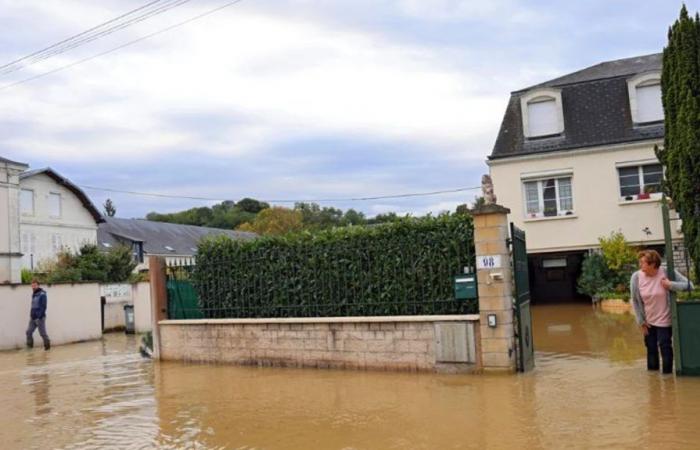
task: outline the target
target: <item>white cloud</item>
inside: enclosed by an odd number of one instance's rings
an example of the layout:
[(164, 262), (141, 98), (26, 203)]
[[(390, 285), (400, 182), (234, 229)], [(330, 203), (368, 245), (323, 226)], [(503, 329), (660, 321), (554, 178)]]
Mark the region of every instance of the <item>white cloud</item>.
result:
[[(426, 48), (396, 44), (364, 33), (334, 30), (319, 24), (260, 15), (233, 9), (158, 37), (146, 47), (132, 47), (45, 78), (4, 92), (5, 100), (0, 107), (0, 115), (22, 121), (44, 132), (42, 137), (12, 139), (4, 142), (37, 155), (62, 150), (66, 159), (80, 158), (81, 152), (67, 150), (77, 144), (105, 154), (137, 158), (145, 152), (161, 152), (200, 144), (202, 148), (215, 153), (243, 154), (300, 135), (335, 133), (417, 141), (450, 148), (459, 152), (470, 152), (465, 146), (471, 134), (496, 131), (502, 113), (503, 97), (479, 94), (480, 79), (450, 69), (439, 53)], [(232, 122), (230, 131), (222, 130), (229, 143), (201, 143), (196, 129), (173, 125), (163, 118), (169, 113), (192, 111), (219, 113), (230, 109), (246, 119), (246, 124)], [(62, 132), (80, 129), (102, 130), (104, 135), (83, 142), (46, 142)], [(38, 71), (71, 61), (66, 55), (51, 64), (33, 68)]]

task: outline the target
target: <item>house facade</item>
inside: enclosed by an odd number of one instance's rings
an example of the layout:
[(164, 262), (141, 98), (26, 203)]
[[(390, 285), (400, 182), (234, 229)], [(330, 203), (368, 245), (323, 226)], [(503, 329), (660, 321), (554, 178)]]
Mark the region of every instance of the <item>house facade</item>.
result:
[(97, 225), (104, 220), (99, 212), (81, 189), (52, 169), (27, 170), (28, 165), (0, 158), (0, 216), (8, 219), (0, 221), (0, 282), (20, 282), (21, 268), (36, 269), (41, 262), (53, 258), (62, 250), (77, 251), (84, 243), (95, 243), (97, 239)]
[[(660, 200), (660, 184), (664, 172), (655, 154), (654, 147), (663, 145), (664, 130), (660, 83), (661, 71), (661, 53), (602, 63), (529, 88), (512, 93), (494, 148), (487, 161), (499, 203), (510, 208), (512, 221), (526, 232), (533, 301), (538, 302), (572, 300), (577, 297), (576, 284), (583, 258), (589, 251), (599, 248), (598, 238), (620, 230), (630, 244), (662, 250), (664, 240)], [(673, 239), (680, 241), (680, 221), (672, 226)]]

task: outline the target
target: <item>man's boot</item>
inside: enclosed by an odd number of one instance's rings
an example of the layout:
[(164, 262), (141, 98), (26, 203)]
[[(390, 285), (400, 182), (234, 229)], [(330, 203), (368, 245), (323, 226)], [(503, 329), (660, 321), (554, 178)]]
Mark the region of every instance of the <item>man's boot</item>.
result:
[(51, 341), (47, 340), (45, 341), (44, 342), (44, 350), (46, 351), (50, 350), (50, 342)]
[(28, 339), (27, 338), (26, 345), (28, 349), (32, 349), (33, 347), (33, 339)]

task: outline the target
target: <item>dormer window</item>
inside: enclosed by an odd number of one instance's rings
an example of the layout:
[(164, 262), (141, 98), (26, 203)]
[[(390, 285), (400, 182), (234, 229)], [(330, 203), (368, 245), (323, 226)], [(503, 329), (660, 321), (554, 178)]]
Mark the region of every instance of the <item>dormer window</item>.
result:
[(635, 125), (639, 125), (662, 122), (664, 118), (661, 93), (661, 86), (660, 82), (661, 76), (659, 72), (652, 72), (635, 76), (628, 81), (628, 91), (629, 95), (632, 120)]
[(554, 89), (538, 89), (527, 94), (521, 97), (521, 108), (523, 120), (523, 130), (525, 137), (531, 139), (536, 138), (549, 137), (559, 135), (564, 132), (564, 123), (561, 96), (561, 91)]

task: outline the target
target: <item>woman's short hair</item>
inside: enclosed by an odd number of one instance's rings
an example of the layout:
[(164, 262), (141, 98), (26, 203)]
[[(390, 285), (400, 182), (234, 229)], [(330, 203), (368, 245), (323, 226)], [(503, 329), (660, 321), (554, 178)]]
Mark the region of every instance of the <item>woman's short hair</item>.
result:
[(638, 259), (643, 259), (649, 264), (655, 267), (655, 268), (659, 268), (661, 264), (661, 257), (657, 251), (648, 249), (649, 250), (643, 250), (638, 253)]

